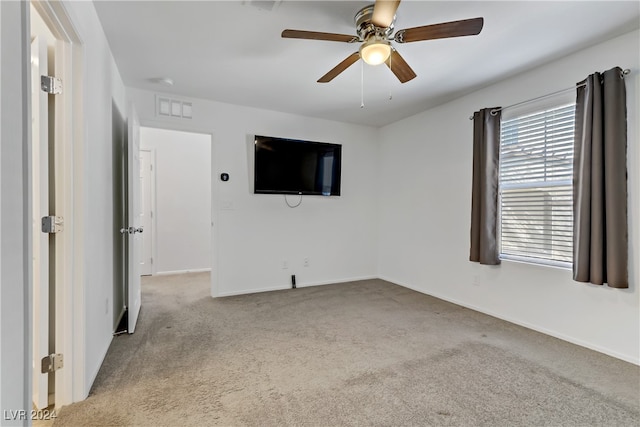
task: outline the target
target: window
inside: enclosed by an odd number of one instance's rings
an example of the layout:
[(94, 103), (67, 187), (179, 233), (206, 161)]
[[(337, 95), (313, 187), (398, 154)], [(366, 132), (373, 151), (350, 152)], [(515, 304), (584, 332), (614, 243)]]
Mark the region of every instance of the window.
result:
[(575, 104), (567, 104), (504, 120), (501, 125), (499, 180), (500, 238), (500, 258), (512, 259), (535, 263), (571, 267), (573, 255), (573, 218), (572, 195), (573, 156)]

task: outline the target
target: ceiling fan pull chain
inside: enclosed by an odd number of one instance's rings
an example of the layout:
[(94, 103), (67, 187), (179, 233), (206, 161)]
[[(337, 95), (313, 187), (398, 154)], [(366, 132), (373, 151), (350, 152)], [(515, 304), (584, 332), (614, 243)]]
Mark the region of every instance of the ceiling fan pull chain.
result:
[(364, 61), (361, 61), (361, 104), (360, 108), (364, 108)]

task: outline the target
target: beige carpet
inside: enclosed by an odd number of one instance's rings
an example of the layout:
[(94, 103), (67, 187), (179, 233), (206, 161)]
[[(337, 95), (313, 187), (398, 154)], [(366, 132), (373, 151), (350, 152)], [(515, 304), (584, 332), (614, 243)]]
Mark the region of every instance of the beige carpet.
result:
[(88, 400), (63, 408), (54, 426), (126, 425), (149, 426), (281, 426), (315, 426), (366, 425), (393, 426), (640, 426), (640, 367), (633, 365), (380, 280), (365, 281), (215, 299), (208, 297), (208, 274), (190, 274), (149, 278), (143, 280), (143, 306), (136, 334), (115, 337)]

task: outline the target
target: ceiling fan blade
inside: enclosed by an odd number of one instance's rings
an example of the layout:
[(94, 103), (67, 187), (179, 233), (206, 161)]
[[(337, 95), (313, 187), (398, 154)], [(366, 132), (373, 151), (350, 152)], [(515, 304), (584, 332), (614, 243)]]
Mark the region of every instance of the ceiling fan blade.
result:
[(323, 40), (330, 41), (345, 42), (350, 43), (359, 41), (358, 37), (353, 35), (349, 35), (330, 33), (318, 32), (299, 30), (285, 29), (280, 36), (283, 38), (307, 39), (316, 40)]
[(354, 63), (357, 62), (360, 57), (359, 52), (355, 52), (349, 56), (335, 67), (323, 76), (316, 82), (320, 83), (328, 83), (336, 77)]
[(389, 27), (392, 23), (398, 7), (400, 3), (400, 0), (376, 0), (371, 21), (375, 26), (383, 28)]
[(484, 21), (482, 17), (476, 18), (449, 22), (400, 30), (395, 34), (395, 41), (402, 43), (463, 36), (476, 35), (480, 33), (483, 27)]
[(416, 77), (416, 74), (400, 54), (394, 49), (393, 49), (390, 56), (385, 63), (396, 76), (400, 81), (401, 83), (405, 83), (411, 80)]

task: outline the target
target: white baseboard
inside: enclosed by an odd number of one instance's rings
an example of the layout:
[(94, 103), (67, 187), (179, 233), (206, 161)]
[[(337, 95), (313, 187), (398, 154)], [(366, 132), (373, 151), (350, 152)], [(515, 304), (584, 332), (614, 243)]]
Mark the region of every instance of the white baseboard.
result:
[[(356, 277), (313, 282), (300, 282), (296, 284), (297, 288), (326, 285), (343, 283), (357, 281), (376, 279), (379, 278), (376, 276), (359, 276), (361, 277)], [(222, 297), (242, 295), (248, 294), (282, 290), (291, 289), (291, 285), (285, 286), (280, 285), (276, 286), (260, 288), (256, 288), (239, 291), (225, 292), (220, 293), (217, 297)]]
[(291, 289), (291, 286), (280, 286), (276, 287), (255, 288), (239, 291), (223, 292), (218, 295), (218, 297), (223, 297), (243, 295), (266, 292), (282, 290)]
[(380, 279), (415, 291), (427, 295), (485, 314), (553, 337), (608, 355), (613, 357), (636, 365), (640, 365), (640, 359), (614, 351), (610, 349), (588, 342), (576, 338), (562, 333), (525, 322), (487, 310), (481, 308), (446, 296), (435, 293), (427, 293), (413, 286), (381, 275)]
[(343, 283), (359, 281), (367, 280), (378, 279), (378, 276), (360, 276), (356, 277), (334, 280), (323, 281), (317, 282), (311, 282), (307, 283), (303, 282), (297, 284), (297, 287), (306, 287), (326, 285)]
[(166, 275), (186, 274), (189, 273), (210, 272), (211, 272), (211, 268), (205, 268), (201, 269), (195, 269), (183, 270), (167, 271), (157, 272), (152, 275), (159, 275), (157, 276)]
[(104, 363), (106, 357), (110, 346), (113, 340), (113, 333), (111, 333), (108, 341), (105, 348), (100, 352), (101, 355), (100, 362), (89, 374), (87, 377), (87, 382), (83, 384), (83, 389), (81, 399), (77, 400), (74, 400), (74, 402), (88, 398), (89, 394), (101, 367)]

